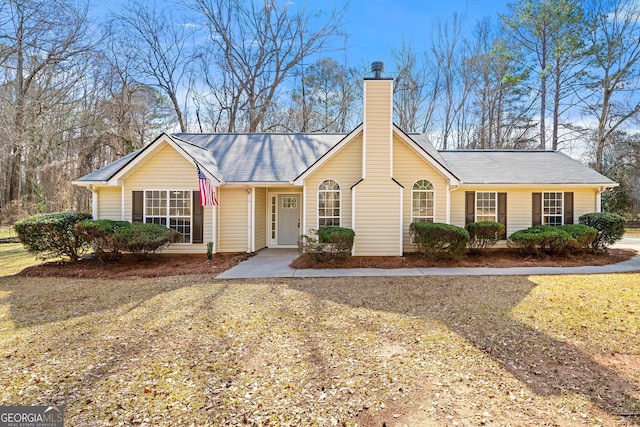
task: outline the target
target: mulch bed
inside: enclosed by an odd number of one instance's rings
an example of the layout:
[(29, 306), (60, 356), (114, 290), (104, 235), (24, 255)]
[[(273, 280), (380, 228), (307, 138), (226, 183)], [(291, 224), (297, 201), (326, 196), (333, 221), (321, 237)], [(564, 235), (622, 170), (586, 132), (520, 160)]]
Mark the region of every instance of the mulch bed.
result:
[(476, 256), (468, 256), (457, 259), (445, 260), (426, 260), (416, 253), (408, 253), (401, 257), (373, 257), (359, 256), (325, 262), (317, 262), (307, 255), (303, 255), (292, 262), (291, 267), (297, 269), (352, 268), (384, 268), (388, 269), (397, 268), (434, 267), (493, 267), (497, 268), (518, 267), (567, 267), (608, 265), (628, 260), (637, 253), (629, 249), (610, 249), (607, 254), (586, 254), (563, 256), (557, 256), (545, 255), (537, 257), (533, 256), (525, 256), (512, 249), (499, 248), (487, 250), (484, 254)]
[(227, 253), (223, 254), (215, 254), (210, 262), (204, 255), (184, 255), (154, 254), (141, 261), (132, 256), (123, 255), (119, 260), (104, 262), (94, 257), (86, 257), (74, 263), (66, 261), (49, 262), (29, 267), (20, 272), (18, 275), (32, 277), (62, 277), (95, 278), (150, 277), (158, 277), (193, 274), (208, 274), (217, 275), (253, 255), (242, 253)]

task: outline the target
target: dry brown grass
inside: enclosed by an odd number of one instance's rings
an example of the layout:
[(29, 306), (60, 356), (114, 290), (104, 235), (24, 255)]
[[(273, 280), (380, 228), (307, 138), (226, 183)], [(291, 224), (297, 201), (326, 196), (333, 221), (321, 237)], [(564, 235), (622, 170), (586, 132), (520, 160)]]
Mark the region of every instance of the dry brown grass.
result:
[(64, 278), (0, 277), (0, 404), (65, 404), (68, 426), (103, 425), (326, 425), (501, 425), (624, 426), (640, 420), (628, 414), (640, 412), (640, 350), (637, 337), (640, 329), (640, 274), (584, 276), (355, 278), (216, 281), (208, 275), (110, 280)]

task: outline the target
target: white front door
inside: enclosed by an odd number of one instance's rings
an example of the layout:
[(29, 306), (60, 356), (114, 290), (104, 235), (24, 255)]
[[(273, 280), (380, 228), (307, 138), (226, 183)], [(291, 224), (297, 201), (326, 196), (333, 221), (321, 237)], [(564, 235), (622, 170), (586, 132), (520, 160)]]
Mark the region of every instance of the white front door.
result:
[(279, 194), (278, 196), (277, 245), (296, 245), (300, 234), (301, 204), (301, 194)]

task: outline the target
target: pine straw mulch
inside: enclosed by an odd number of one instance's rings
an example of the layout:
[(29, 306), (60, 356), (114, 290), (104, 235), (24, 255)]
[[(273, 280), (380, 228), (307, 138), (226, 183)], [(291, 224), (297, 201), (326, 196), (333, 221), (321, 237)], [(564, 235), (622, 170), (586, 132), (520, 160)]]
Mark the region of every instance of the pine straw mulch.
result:
[(317, 269), (330, 268), (380, 268), (391, 269), (395, 268), (464, 267), (488, 267), (497, 268), (520, 267), (563, 267), (598, 266), (612, 264), (628, 260), (636, 254), (635, 250), (627, 249), (609, 249), (608, 253), (602, 254), (581, 254), (562, 256), (543, 255), (539, 256), (526, 256), (513, 249), (505, 248), (488, 249), (482, 254), (475, 256), (467, 256), (456, 259), (432, 260), (425, 259), (416, 253), (408, 253), (401, 257), (374, 257), (358, 256), (324, 262), (320, 262), (313, 259), (308, 255), (304, 255), (294, 260), (290, 266), (297, 269), (313, 268)]
[(31, 266), (24, 269), (17, 275), (29, 277), (61, 277), (94, 278), (152, 277), (158, 277), (195, 274), (208, 274), (217, 275), (252, 256), (252, 254), (242, 253), (226, 253), (222, 254), (215, 254), (210, 262), (204, 255), (153, 254), (141, 260), (129, 255), (123, 255), (120, 259), (104, 262), (93, 256), (85, 257), (74, 263), (66, 261), (54, 261)]
[(0, 405), (65, 405), (65, 425), (72, 426), (454, 426), (633, 426), (640, 422), (640, 274), (561, 276), (330, 278), (247, 280), (212, 280), (209, 274), (148, 278), (94, 279), (10, 276), (0, 280)]

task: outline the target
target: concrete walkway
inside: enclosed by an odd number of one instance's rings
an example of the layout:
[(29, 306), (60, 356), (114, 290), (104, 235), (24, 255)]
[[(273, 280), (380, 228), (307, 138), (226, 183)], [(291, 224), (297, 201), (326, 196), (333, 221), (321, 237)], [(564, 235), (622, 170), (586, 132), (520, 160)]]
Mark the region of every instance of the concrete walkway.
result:
[[(263, 249), (254, 256), (217, 276), (218, 279), (265, 278), (294, 277), (340, 277), (373, 276), (424, 276), (447, 275), (459, 276), (488, 275), (539, 275), (562, 274), (590, 274), (640, 271), (640, 255), (636, 255), (632, 259), (620, 263), (602, 266), (562, 267), (528, 267), (494, 268), (485, 267), (469, 268), (410, 268), (388, 269), (365, 268), (349, 269), (293, 269), (288, 266), (298, 255), (297, 249)], [(615, 248), (628, 248), (640, 250), (640, 238), (626, 238), (611, 247)]]

